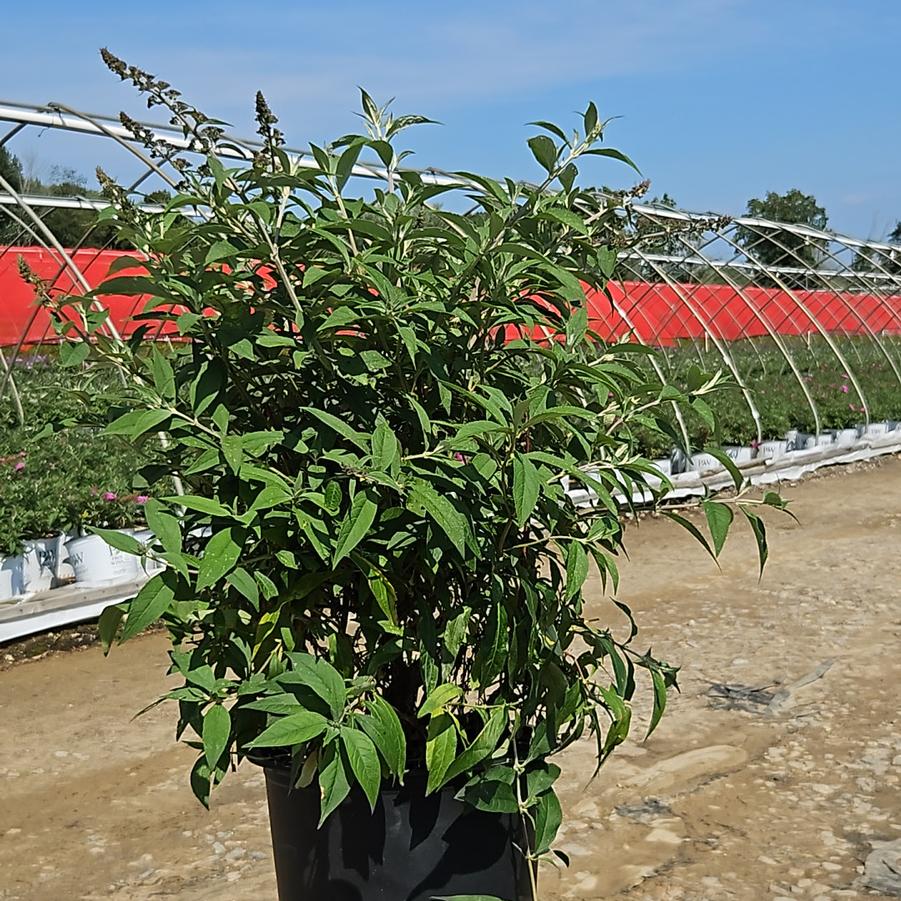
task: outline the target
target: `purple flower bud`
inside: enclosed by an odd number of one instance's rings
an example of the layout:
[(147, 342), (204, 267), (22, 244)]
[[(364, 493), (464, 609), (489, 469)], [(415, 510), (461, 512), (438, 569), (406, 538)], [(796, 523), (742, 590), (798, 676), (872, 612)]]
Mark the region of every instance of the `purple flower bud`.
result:
[(108, 491), (104, 492), (102, 496), (105, 501), (114, 501), (118, 499), (118, 495), (114, 492)]
[(143, 495), (138, 495), (134, 497), (134, 502), (139, 505), (145, 505), (150, 498), (149, 496)]
[(24, 461), (20, 460), (15, 464), (14, 469), (17, 473), (24, 469), (26, 465)]

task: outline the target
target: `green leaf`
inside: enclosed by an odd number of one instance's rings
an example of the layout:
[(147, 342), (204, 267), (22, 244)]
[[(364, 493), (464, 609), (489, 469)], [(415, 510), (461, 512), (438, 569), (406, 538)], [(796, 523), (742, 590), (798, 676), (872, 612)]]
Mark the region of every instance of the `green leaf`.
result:
[(381, 783), (381, 767), (375, 745), (368, 735), (363, 732), (350, 728), (342, 728), (339, 734), (352, 771), (365, 794), (369, 802), (371, 810), (375, 808)]
[(752, 529), (758, 549), (759, 565), (759, 576), (761, 578), (768, 558), (768, 546), (765, 523), (760, 516), (752, 512), (746, 507), (742, 505), (741, 509)]
[(444, 782), (451, 780), (461, 773), (469, 772), (495, 751), (502, 735), (508, 719), (506, 708), (499, 707), (493, 711), (488, 721), (469, 747), (461, 753), (445, 773)]
[(377, 511), (377, 505), (368, 495), (365, 491), (359, 491), (354, 498), (351, 508), (340, 527), (334, 549), (332, 566), (336, 567), (338, 563), (354, 549), (366, 535), (374, 522)]
[(456, 754), (457, 738), (456, 730), (452, 718), (446, 714), (441, 714), (430, 719), (429, 724), (426, 745), (426, 764), (428, 772), (428, 777), (426, 794), (430, 794), (440, 786), (447, 770), (453, 761)]
[(107, 656), (126, 611), (126, 606), (121, 604), (117, 604), (106, 607), (101, 613), (98, 619), (98, 631), (103, 651), (104, 656)]
[(578, 594), (587, 578), (589, 569), (588, 556), (584, 548), (580, 542), (574, 540), (567, 546), (566, 559), (566, 596), (569, 600)]
[(517, 528), (522, 528), (530, 518), (535, 508), (540, 493), (541, 481), (537, 469), (529, 459), (518, 453), (513, 457), (513, 494), (516, 522)]
[(376, 694), (367, 701), (368, 717), (360, 717), (361, 725), (376, 745), (390, 772), (402, 780), (406, 764), (406, 741), (400, 721), (393, 707)]
[(431, 485), (423, 481), (416, 481), (407, 495), (407, 508), (420, 516), (424, 511), (438, 525), (461, 555), (464, 553), (466, 541), (469, 531), (467, 520), (446, 498), (441, 496)]
[(558, 798), (554, 790), (550, 789), (540, 796), (534, 815), (534, 824), (535, 832), (533, 853), (541, 855), (549, 850), (556, 836), (562, 821), (562, 809)]
[(346, 700), (346, 692), (344, 679), (338, 671), (325, 660), (318, 660), (308, 653), (292, 653), (288, 655), (292, 665), (292, 669), (278, 677), (277, 681), (284, 684), (299, 683), (306, 686), (326, 702), (334, 718), (339, 719), (344, 711)]
[(545, 135), (538, 135), (528, 139), (527, 143), (539, 164), (549, 173), (553, 171), (557, 162), (557, 149), (552, 139)]
[(148, 410), (141, 409), (128, 412), (116, 419), (105, 428), (104, 435), (122, 435), (135, 438), (159, 426), (170, 418), (171, 414), (168, 410), (154, 409)]
[(328, 412), (311, 407), (300, 407), (301, 410), (308, 413), (316, 418), (335, 432), (349, 441), (365, 453), (370, 451), (368, 436), (355, 430), (340, 418)]
[(314, 711), (302, 710), (279, 718), (274, 722), (252, 741), (247, 744), (247, 748), (266, 747), (281, 747), (302, 745), (319, 736), (326, 730), (328, 723), (325, 717)]
[(714, 446), (705, 448), (705, 452), (710, 454), (724, 466), (732, 478), (736, 491), (741, 491), (744, 485), (745, 479), (731, 457), (720, 448)]
[(192, 495), (178, 495), (180, 496), (166, 497), (161, 499), (167, 503), (180, 505), (188, 509), (194, 510), (208, 515), (232, 518), (233, 514), (230, 510), (217, 501), (213, 499), (205, 497)]
[(230, 584), (256, 608), (258, 609), (260, 600), (258, 587), (256, 582), (249, 572), (241, 567), (239, 567), (227, 575), (226, 580)]
[(161, 352), (155, 344), (151, 349), (150, 364), (155, 389), (165, 400), (175, 400), (175, 378), (173, 369), (169, 361)]
[(203, 555), (200, 560), (196, 588), (198, 592), (214, 585), (229, 572), (233, 569), (241, 554), (246, 534), (243, 529), (236, 527), (230, 527), (213, 535), (207, 543)]
[(145, 503), (144, 512), (148, 526), (167, 552), (174, 553), (181, 553), (182, 547), (182, 535), (179, 519), (168, 511), (162, 503), (155, 498), (151, 498)]
[(385, 420), (381, 418), (372, 436), (372, 465), (376, 470), (388, 472), (398, 455), (399, 446), (396, 436)]
[(437, 686), (431, 691), (422, 704), (418, 712), (418, 717), (424, 717), (439, 712), (443, 713), (445, 707), (462, 696), (463, 690), (457, 685), (449, 683), (445, 683)]
[(98, 535), (110, 546), (131, 555), (139, 556), (143, 554), (144, 549), (142, 544), (134, 536), (118, 530), (105, 529), (96, 527), (88, 527), (91, 532)]
[(228, 745), (231, 731), (231, 720), (229, 712), (222, 704), (215, 704), (204, 714), (202, 730), (202, 739), (205, 759), (211, 769), (215, 769)]
[(301, 712), (301, 705), (296, 695), (289, 692), (279, 694), (265, 697), (242, 705), (240, 709), (245, 709), (287, 716)]
[(323, 747), (319, 776), (320, 794), (321, 798), (319, 827), (341, 803), (347, 796), (350, 790), (350, 780), (349, 765), (337, 742), (333, 742)]
[(174, 592), (166, 580), (168, 573), (160, 573), (149, 580), (141, 589), (133, 600), (129, 603), (127, 618), (120, 639), (120, 644), (137, 634), (164, 614), (169, 608), (175, 596)]
[(734, 517), (733, 511), (728, 505), (712, 501), (704, 501), (702, 505), (704, 509), (711, 535), (715, 555), (719, 556), (725, 542)]
[(675, 522), (691, 534), (704, 548), (711, 557), (716, 561), (716, 555), (705, 537), (695, 525), (689, 520), (684, 517), (669, 510), (663, 509), (661, 512), (670, 519)]
[(655, 668), (651, 668), (650, 671), (652, 679), (654, 694), (653, 712), (647, 733), (645, 737), (647, 739), (653, 732), (656, 728), (665, 710), (667, 699), (665, 680), (661, 672)]
[(507, 626), (508, 618), (506, 608), (496, 600), (490, 609), (487, 627), (478, 646), (473, 663), (473, 677), (481, 688), (486, 688), (504, 670), (510, 639)]

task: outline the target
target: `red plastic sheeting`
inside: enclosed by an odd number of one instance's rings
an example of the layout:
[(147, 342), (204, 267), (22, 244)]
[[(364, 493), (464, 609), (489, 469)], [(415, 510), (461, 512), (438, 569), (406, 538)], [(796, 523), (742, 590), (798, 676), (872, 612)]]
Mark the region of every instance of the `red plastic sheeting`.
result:
[[(901, 297), (844, 292), (812, 291), (787, 292), (768, 288), (748, 288), (739, 293), (727, 285), (670, 285), (639, 282), (611, 283), (612, 302), (602, 293), (588, 291), (590, 326), (604, 338), (612, 339), (631, 334), (648, 344), (669, 345), (684, 339), (703, 339), (705, 332), (725, 341), (770, 334), (801, 335), (818, 331), (813, 319), (827, 332), (850, 335), (901, 334)], [(61, 267), (58, 255), (38, 247), (10, 248), (0, 259), (0, 346), (15, 345), (25, 332), (25, 344), (38, 344), (57, 340), (46, 311), (35, 305), (33, 289), (19, 276), (17, 260), (20, 255), (39, 276), (53, 283), (55, 293), (82, 293), (68, 268)], [(121, 251), (81, 250), (73, 253), (74, 261), (93, 288), (106, 278), (111, 262), (126, 254)], [(144, 304), (139, 297), (108, 296), (103, 299), (119, 332), (128, 335), (139, 324), (130, 319)], [(151, 331), (154, 335), (178, 333), (173, 323), (160, 323)]]

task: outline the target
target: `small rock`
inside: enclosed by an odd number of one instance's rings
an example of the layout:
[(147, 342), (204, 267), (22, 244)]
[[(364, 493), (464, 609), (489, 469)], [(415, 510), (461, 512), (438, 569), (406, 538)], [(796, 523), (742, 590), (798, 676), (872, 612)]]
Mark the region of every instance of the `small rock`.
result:
[(212, 851), (217, 855), (222, 855), (225, 851), (225, 847), (222, 843), (217, 841), (212, 844)]
[(236, 847), (229, 851), (225, 856), (227, 860), (232, 861), (236, 861), (241, 859), (246, 855), (246, 850), (240, 847)]
[(901, 896), (901, 838), (893, 841), (873, 843), (873, 851), (868, 855), (863, 868), (864, 872), (858, 881), (863, 886), (874, 891), (893, 896)]

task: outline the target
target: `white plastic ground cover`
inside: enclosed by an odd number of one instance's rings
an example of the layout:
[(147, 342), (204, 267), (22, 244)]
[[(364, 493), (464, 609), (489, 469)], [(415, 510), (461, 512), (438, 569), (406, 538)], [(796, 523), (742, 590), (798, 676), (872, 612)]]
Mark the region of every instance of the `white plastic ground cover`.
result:
[[(901, 423), (877, 423), (860, 430), (847, 430), (816, 436), (789, 434), (785, 440), (763, 442), (758, 448), (730, 448), (726, 450), (746, 479), (755, 486), (797, 480), (824, 466), (853, 463), (889, 454), (901, 453)], [(718, 460), (708, 454), (697, 454), (692, 457), (687, 471), (670, 474), (671, 461), (656, 461), (656, 465), (668, 475), (672, 488), (664, 498), (675, 500), (733, 487), (733, 479)], [(595, 493), (585, 489), (572, 489), (568, 493), (579, 506), (593, 506), (597, 499)], [(640, 505), (652, 502), (650, 492), (633, 492), (632, 505)], [(626, 505), (626, 496), (614, 494), (614, 499), (621, 504)], [(799, 444), (803, 449), (789, 450), (792, 444)], [(854, 441), (848, 434), (854, 431)]]
[[(763, 442), (758, 448), (726, 448), (746, 479), (756, 486), (783, 481), (794, 481), (825, 466), (858, 462), (889, 454), (901, 453), (901, 425), (877, 423), (866, 429), (854, 430), (853, 442), (847, 429), (830, 436), (832, 440), (808, 440), (815, 436), (791, 435), (789, 439)], [(89, 587), (74, 586), (53, 589), (14, 603), (0, 603), (0, 644), (50, 629), (63, 627), (96, 618), (105, 607), (132, 598), (147, 576), (142, 573), (139, 578), (124, 584)], [(672, 460), (656, 461), (661, 473), (668, 475), (673, 486), (666, 499), (680, 499), (728, 488), (733, 485), (732, 478), (717, 460), (709, 455), (695, 455), (689, 465), (696, 467), (688, 471), (671, 474)], [(597, 501), (593, 492), (570, 488), (568, 492), (577, 504), (589, 506)], [(639, 505), (652, 501), (650, 494), (635, 493), (632, 504)], [(792, 444), (801, 444), (805, 449), (788, 450)], [(626, 497), (618, 496), (617, 501), (625, 506)], [(147, 533), (138, 533), (139, 540), (146, 540)]]

